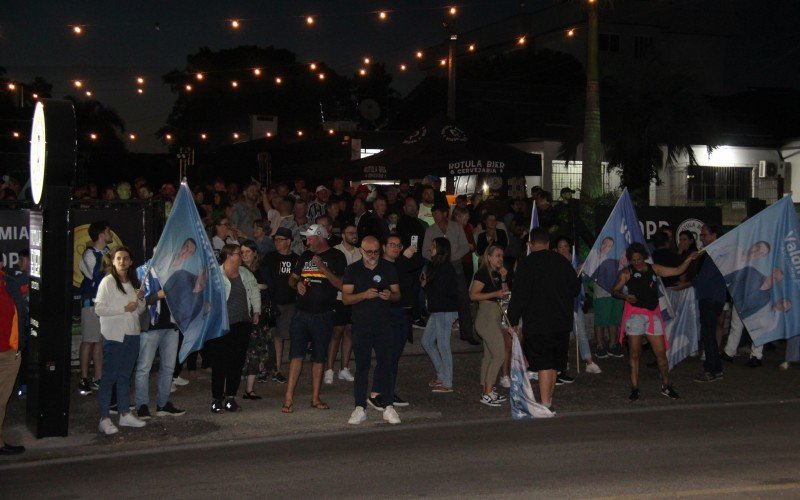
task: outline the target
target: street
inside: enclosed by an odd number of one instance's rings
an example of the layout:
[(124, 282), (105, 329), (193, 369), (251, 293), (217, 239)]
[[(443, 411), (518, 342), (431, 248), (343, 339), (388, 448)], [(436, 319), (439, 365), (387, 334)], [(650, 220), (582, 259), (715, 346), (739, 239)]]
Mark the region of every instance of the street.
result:
[[(221, 497), (306, 497), (484, 496), (509, 498), (662, 496), (775, 497), (796, 498), (800, 493), (800, 453), (797, 449), (800, 433), (796, 425), (800, 400), (779, 401), (579, 412), (547, 420), (515, 422), (504, 417), (476, 422), (446, 422), (410, 427), (371, 427), (333, 433), (175, 446), (168, 448), (59, 459), (41, 462), (0, 465), (0, 485), (4, 498), (97, 498), (107, 496), (200, 498)], [(380, 415), (370, 410), (369, 419), (375, 421)]]

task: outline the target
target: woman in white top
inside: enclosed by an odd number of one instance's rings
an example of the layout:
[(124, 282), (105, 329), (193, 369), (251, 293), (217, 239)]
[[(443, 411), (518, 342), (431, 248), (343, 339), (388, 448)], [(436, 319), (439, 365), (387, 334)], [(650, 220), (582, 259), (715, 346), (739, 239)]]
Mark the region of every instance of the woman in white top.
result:
[(109, 410), (112, 392), (112, 386), (116, 383), (117, 390), (120, 426), (141, 427), (146, 425), (129, 411), (130, 378), (139, 353), (140, 314), (145, 310), (144, 294), (139, 289), (139, 284), (131, 258), (131, 252), (125, 247), (119, 247), (111, 253), (112, 266), (107, 276), (100, 283), (95, 301), (95, 313), (99, 316), (101, 333), (103, 340), (103, 364), (104, 370), (100, 385), (98, 404), (100, 417), (99, 430), (108, 436), (119, 431), (109, 417)]

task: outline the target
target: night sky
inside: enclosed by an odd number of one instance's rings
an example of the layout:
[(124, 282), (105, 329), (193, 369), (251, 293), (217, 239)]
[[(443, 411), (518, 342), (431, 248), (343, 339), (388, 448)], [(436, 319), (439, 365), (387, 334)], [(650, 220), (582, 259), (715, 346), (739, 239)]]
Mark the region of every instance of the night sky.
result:
[[(38, 0), (6, 0), (0, 14), (0, 66), (6, 67), (8, 79), (27, 82), (39, 74), (54, 85), (54, 98), (77, 93), (70, 82), (80, 78), (98, 101), (117, 110), (126, 124), (127, 131), (136, 133), (139, 138), (128, 146), (131, 151), (146, 152), (166, 151), (153, 134), (165, 122), (176, 96), (161, 82), (161, 76), (171, 70), (185, 68), (186, 55), (203, 46), (216, 50), (244, 45), (274, 46), (291, 50), (302, 61), (325, 61), (341, 74), (354, 75), (365, 55), (385, 64), (394, 77), (393, 87), (405, 95), (425, 76), (414, 66), (414, 51), (436, 44), (445, 37), (441, 22), (450, 4), (458, 7), (458, 30), (463, 31), (519, 13), (519, 1), (478, 0), (455, 3), (427, 0), (385, 1), (311, 1), (307, 0), (234, 2), (213, 0), (176, 1), (152, 0), (123, 1), (115, 0), (48, 1)], [(136, 76), (145, 77), (144, 96), (136, 95)], [(528, 8), (549, 5), (551, 0), (527, 1)], [(82, 36), (75, 36), (70, 29), (76, 23), (85, 27)], [(380, 9), (388, 12), (388, 21), (380, 22), (377, 13)], [(230, 19), (240, 19), (241, 26), (237, 31), (230, 27)], [(404, 62), (409, 64), (409, 71), (401, 74), (396, 68)], [(308, 15), (315, 16), (315, 24), (310, 29), (305, 20)]]

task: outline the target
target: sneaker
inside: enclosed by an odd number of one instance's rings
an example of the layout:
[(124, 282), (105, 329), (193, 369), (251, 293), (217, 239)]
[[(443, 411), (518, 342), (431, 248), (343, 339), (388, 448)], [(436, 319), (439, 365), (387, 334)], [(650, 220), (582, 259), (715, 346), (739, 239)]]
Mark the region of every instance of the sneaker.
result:
[(501, 403), (495, 398), (493, 394), (483, 394), (480, 399), (480, 403), (492, 407), (500, 407)]
[(362, 423), (367, 419), (367, 415), (363, 406), (357, 406), (353, 411), (347, 423), (353, 425), (358, 425)]
[(715, 374), (708, 372), (703, 372), (694, 378), (694, 381), (701, 383), (708, 382), (712, 382), (722, 378), (722, 373)]
[(661, 388), (661, 394), (671, 399), (679, 399), (679, 398), (678, 394), (674, 391), (672, 386), (671, 384), (669, 385), (662, 385)]
[(393, 425), (400, 424), (401, 422), (400, 418), (393, 406), (394, 405), (388, 405), (383, 413), (383, 420)]
[(119, 416), (119, 427), (131, 427), (138, 428), (143, 427), (147, 424), (142, 420), (138, 419), (132, 412), (128, 412)]
[(433, 393), (452, 393), (453, 389), (449, 387), (443, 386), (445, 385), (439, 385), (441, 386), (434, 387), (432, 390)]
[(338, 374), (338, 379), (350, 382), (354, 382), (354, 377), (350, 371), (349, 368), (343, 368), (345, 369), (340, 370)]
[(628, 399), (631, 401), (637, 401), (639, 398), (639, 391), (638, 387), (633, 387), (630, 394)]
[(177, 386), (184, 386), (189, 385), (190, 381), (179, 376), (172, 379), (173, 383)]
[(256, 380), (261, 383), (266, 383), (270, 378), (269, 374), (265, 373), (262, 373), (258, 375)]
[(219, 413), (222, 411), (223, 407), (223, 400), (219, 399), (221, 400), (214, 400), (212, 403), (211, 408), (211, 412), (214, 413)]
[(575, 379), (572, 377), (562, 373), (558, 373), (557, 376), (557, 384), (561, 383), (562, 384), (569, 384), (574, 383)]
[(604, 359), (608, 357), (608, 352), (605, 346), (603, 345), (598, 345), (596, 349), (596, 357), (599, 359)]
[(409, 406), (409, 402), (399, 397), (395, 394), (393, 398), (393, 406), (400, 407), (404, 407)]
[(161, 417), (162, 416), (180, 416), (185, 414), (185, 410), (179, 409), (175, 407), (172, 403), (168, 401), (164, 407), (157, 406), (157, 416)]
[(790, 364), (788, 361), (784, 361), (779, 365), (779, 369), (785, 371), (790, 369)]
[(78, 386), (79, 395), (84, 396), (91, 395), (93, 391), (90, 383), (88, 379), (81, 379)]
[(99, 431), (105, 435), (111, 435), (115, 434), (120, 430), (113, 423), (110, 418), (106, 417), (101, 419), (99, 423)]
[(177, 391), (177, 386), (174, 382), (171, 384), (170, 393), (171, 394)]
[(722, 351), (721, 353), (720, 351), (720, 356), (721, 360), (731, 363), (734, 361), (734, 357), (733, 356), (729, 356), (726, 352)]
[(378, 411), (382, 412), (385, 410), (384, 406), (385, 406), (380, 397), (380, 395), (373, 397), (369, 397), (367, 401), (369, 406)]
[(99, 391), (100, 387), (100, 383), (99, 379), (94, 379), (96, 380), (92, 380), (91, 385), (92, 390), (95, 391)]
[(508, 400), (507, 396), (497, 393), (495, 388), (493, 388), (492, 393), (491, 393), (495, 400), (496, 400), (501, 403), (505, 402)]
[(762, 360), (753, 356), (751, 356), (746, 364), (747, 366), (752, 368), (759, 367), (763, 366)]
[(272, 376), (272, 380), (278, 383), (283, 384), (287, 383), (287, 379), (279, 372), (275, 372)]
[(608, 355), (612, 357), (619, 358), (625, 357), (624, 356), (624, 352), (623, 354), (622, 347), (618, 344), (614, 344), (608, 348)]
[(324, 373), (323, 380), (324, 384), (329, 385), (333, 384), (333, 370), (331, 369), (326, 369)]
[(137, 415), (140, 420), (149, 420), (153, 417), (152, 416), (149, 411), (149, 409), (147, 405), (143, 404), (144, 405), (140, 405), (137, 411)]
[(234, 398), (227, 398), (224, 403), (224, 407), (226, 411), (232, 412), (236, 412), (240, 410), (239, 406), (236, 402)]
[(507, 389), (511, 387), (510, 377), (508, 376), (502, 376), (499, 381), (499, 385), (502, 387)]
[(603, 372), (597, 364), (593, 362), (588, 362), (584, 370), (588, 373), (595, 374), (600, 374)]
[(526, 373), (528, 380), (538, 381), (538, 371), (535, 371), (527, 370)]
[(413, 322), (412, 326), (415, 328), (421, 329), (425, 329), (427, 321), (422, 318), (420, 318)]

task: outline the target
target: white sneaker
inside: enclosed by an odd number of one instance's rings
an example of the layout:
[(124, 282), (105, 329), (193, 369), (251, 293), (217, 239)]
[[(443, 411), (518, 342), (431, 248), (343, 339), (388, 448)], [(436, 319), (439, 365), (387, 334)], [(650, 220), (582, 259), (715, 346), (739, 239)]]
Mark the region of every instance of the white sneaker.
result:
[(367, 416), (364, 407), (358, 405), (353, 411), (347, 423), (353, 425), (358, 425), (362, 423), (366, 420)]
[(327, 385), (331, 385), (333, 382), (333, 370), (331, 369), (327, 369), (329, 370), (325, 370), (324, 374), (323, 383)]
[(510, 388), (511, 385), (509, 376), (501, 376), (500, 378), (499, 385), (504, 388)]
[(119, 430), (113, 423), (110, 418), (106, 417), (101, 419), (99, 423), (99, 431), (106, 435), (112, 435), (118, 432)]
[(596, 363), (592, 362), (588, 362), (586, 366), (585, 370), (587, 373), (598, 374), (602, 373), (602, 371), (599, 366)]
[(394, 425), (402, 423), (399, 417), (392, 404), (384, 408), (383, 417), (384, 421)]
[(190, 381), (179, 376), (174, 378), (173, 379), (173, 383), (177, 386), (184, 386), (189, 385)]
[(119, 426), (134, 427), (138, 428), (143, 427), (147, 424), (135, 416), (134, 416), (132, 412), (125, 413), (127, 414), (120, 415), (119, 422)]
[(537, 381), (539, 380), (539, 376), (537, 371), (535, 371), (527, 370), (526, 373), (529, 380)]
[(176, 383), (174, 382), (171, 384), (170, 393), (171, 394), (177, 391), (178, 388)]
[(338, 378), (341, 380), (346, 380), (344, 381), (352, 382), (354, 381), (354, 377), (349, 370), (349, 368), (345, 368), (341, 370), (340, 370), (338, 374)]
[(779, 365), (779, 369), (782, 370), (789, 370), (790, 368), (790, 364), (788, 361), (784, 361)]

